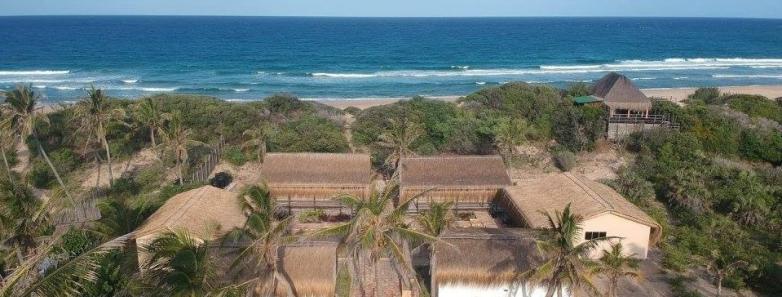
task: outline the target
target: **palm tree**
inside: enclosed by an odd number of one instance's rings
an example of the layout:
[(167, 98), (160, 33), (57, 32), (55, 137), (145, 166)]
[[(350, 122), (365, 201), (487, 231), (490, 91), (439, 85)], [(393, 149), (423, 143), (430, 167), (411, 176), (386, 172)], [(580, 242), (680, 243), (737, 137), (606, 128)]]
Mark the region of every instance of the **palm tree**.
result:
[(634, 258), (634, 255), (625, 255), (622, 244), (621, 243), (611, 244), (610, 250), (603, 250), (603, 253), (599, 261), (599, 266), (595, 269), (594, 273), (602, 274), (606, 276), (608, 280), (608, 289), (607, 295), (610, 297), (617, 297), (618, 282), (622, 278), (628, 277), (631, 278), (636, 279), (640, 278), (639, 265), (640, 267), (640, 260)]
[[(277, 248), (282, 245), (293, 241), (294, 237), (289, 234), (292, 217), (280, 218), (277, 205), (265, 185), (248, 187), (240, 195), (240, 202), (248, 218), (243, 228), (234, 231), (227, 238), (237, 240), (243, 238), (251, 240), (251, 244), (241, 251), (239, 255), (231, 265), (232, 270), (242, 273), (245, 268), (253, 269), (250, 274), (257, 277), (245, 282), (248, 290), (252, 290), (263, 293), (264, 289), (273, 289), (275, 285), (265, 286), (271, 281), (286, 281), (276, 274), (277, 269), (275, 260)], [(273, 292), (266, 290), (268, 294)], [(251, 266), (246, 263), (253, 263)]]
[(13, 177), (12, 172), (6, 153), (7, 149), (13, 149), (14, 145), (14, 140), (12, 122), (10, 117), (1, 121), (0, 122), (0, 155), (1, 153), (4, 165), (9, 181), (13, 182)]
[(175, 159), (177, 171), (177, 177), (180, 184), (184, 184), (183, 168), (184, 164), (189, 158), (188, 151), (189, 145), (200, 144), (202, 143), (190, 139), (192, 131), (184, 125), (182, 121), (181, 115), (179, 112), (172, 114), (171, 119), (168, 123), (168, 129), (161, 133), (168, 149), (173, 153)]
[(508, 118), (503, 118), (494, 129), (495, 144), (498, 148), (500, 153), (503, 157), (507, 166), (511, 164), (512, 159), (516, 153), (516, 147), (524, 143), (528, 127), (526, 121), (520, 119), (516, 120)]
[(706, 271), (713, 276), (717, 287), (717, 291), (716, 296), (719, 297), (722, 291), (722, 285), (725, 278), (737, 272), (738, 269), (744, 269), (753, 270), (756, 268), (751, 266), (748, 262), (727, 257), (718, 250), (714, 250), (705, 259), (706, 263), (705, 264)]
[(390, 118), (389, 123), (389, 130), (379, 135), (377, 145), (385, 149), (390, 150), (390, 153), (385, 160), (385, 165), (390, 167), (395, 170), (398, 166), (401, 159), (415, 154), (412, 148), (413, 143), (425, 133), (422, 127), (414, 122), (405, 120), (400, 122)]
[(156, 134), (163, 134), (162, 130), (164, 129), (165, 122), (170, 119), (171, 115), (161, 111), (160, 101), (152, 98), (144, 98), (134, 106), (134, 114), (135, 118), (149, 129), (150, 139), (153, 149), (157, 147)]
[(261, 123), (258, 127), (250, 129), (244, 131), (243, 134), (247, 139), (242, 146), (251, 148), (255, 147), (257, 151), (257, 157), (260, 163), (263, 163), (264, 157), (266, 153), (267, 149), (267, 139), (270, 133), (270, 128), (265, 123)]
[(95, 222), (94, 230), (105, 238), (112, 238), (133, 232), (135, 230), (142, 225), (147, 217), (152, 214), (154, 208), (143, 201), (137, 204), (131, 204), (129, 199), (120, 199), (113, 197), (108, 198), (110, 199), (102, 200), (98, 206), (101, 214), (101, 219)]
[(48, 228), (47, 219), (48, 219), (44, 204), (35, 196), (32, 190), (28, 186), (20, 184), (15, 184), (9, 181), (0, 181), (0, 234), (6, 240), (2, 243), (8, 246), (15, 250), (18, 264), (24, 262), (25, 256), (37, 246), (36, 237), (43, 235)]
[(15, 128), (16, 132), (21, 139), (33, 138), (37, 144), (39, 151), (54, 174), (61, 188), (65, 191), (65, 195), (71, 204), (76, 205), (66, 187), (56, 168), (51, 161), (36, 133), (36, 125), (41, 122), (48, 123), (49, 119), (45, 114), (40, 112), (37, 104), (39, 100), (39, 95), (33, 91), (29, 85), (18, 85), (14, 90), (5, 94), (6, 102), (10, 108), (10, 117)]
[[(87, 146), (94, 140), (104, 147), (108, 164), (109, 184), (113, 185), (113, 177), (112, 160), (110, 146), (107, 137), (107, 126), (110, 122), (115, 121), (121, 122), (125, 116), (125, 112), (122, 108), (110, 109), (108, 100), (101, 89), (97, 89), (93, 86), (88, 92), (88, 96), (76, 104), (75, 111), (75, 116), (81, 122), (78, 130), (87, 134)], [(100, 171), (100, 165), (97, 170)]]
[(142, 251), (149, 254), (149, 259), (141, 264), (143, 268), (143, 282), (153, 288), (152, 296), (203, 296), (216, 289), (212, 280), (215, 276), (213, 264), (208, 257), (208, 243), (193, 237), (187, 232), (182, 230), (164, 232), (148, 245), (141, 247)]
[[(393, 201), (399, 194), (399, 186), (393, 181), (381, 192), (374, 189), (367, 199), (350, 195), (342, 195), (337, 198), (340, 202), (352, 208), (354, 215), (351, 220), (316, 232), (314, 236), (342, 236), (341, 244), (352, 260), (354, 275), (359, 271), (359, 267), (372, 267), (374, 275), (375, 283), (377, 283), (379, 261), (386, 257), (392, 260), (393, 265), (401, 266), (404, 273), (414, 276), (415, 272), (410, 261), (407, 249), (408, 243), (421, 243), (438, 241), (434, 236), (412, 229), (405, 221), (405, 215), (409, 203), (419, 196), (414, 197), (402, 203), (397, 207), (393, 207)], [(367, 294), (364, 284), (368, 283), (367, 276), (363, 271), (358, 276), (350, 278), (358, 281), (363, 294)], [(378, 296), (377, 286), (375, 285), (371, 296)], [(402, 276), (401, 279), (405, 282), (409, 281), (408, 277)]]
[(423, 212), (418, 215), (417, 220), (418, 222), (426, 233), (432, 236), (438, 236), (454, 222), (454, 218), (451, 210), (453, 203), (451, 202), (445, 202), (441, 203), (437, 202), (432, 202), (430, 206), (429, 210)]
[(578, 244), (579, 236), (582, 232), (581, 223), (582, 218), (572, 213), (568, 204), (562, 212), (558, 211), (553, 215), (546, 213), (549, 229), (542, 240), (538, 241), (538, 247), (545, 259), (543, 263), (529, 272), (530, 280), (542, 282), (547, 288), (547, 297), (552, 297), (555, 293), (561, 294), (563, 289), (573, 290), (581, 289), (592, 295), (601, 295), (590, 279), (595, 263), (589, 259), (589, 254), (597, 247), (600, 242), (610, 239), (609, 237), (587, 240)]

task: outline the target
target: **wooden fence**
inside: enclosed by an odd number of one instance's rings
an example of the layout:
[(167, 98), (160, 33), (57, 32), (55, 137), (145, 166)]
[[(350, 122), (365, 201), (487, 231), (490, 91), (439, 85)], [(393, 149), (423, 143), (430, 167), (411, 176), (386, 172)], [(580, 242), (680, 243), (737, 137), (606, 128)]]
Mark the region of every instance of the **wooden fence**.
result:
[(223, 136), (221, 136), (219, 142), (215, 145), (213, 145), (210, 152), (206, 157), (202, 164), (197, 165), (191, 174), (191, 176), (185, 181), (188, 183), (200, 183), (207, 182), (211, 173), (220, 161), (225, 144)]

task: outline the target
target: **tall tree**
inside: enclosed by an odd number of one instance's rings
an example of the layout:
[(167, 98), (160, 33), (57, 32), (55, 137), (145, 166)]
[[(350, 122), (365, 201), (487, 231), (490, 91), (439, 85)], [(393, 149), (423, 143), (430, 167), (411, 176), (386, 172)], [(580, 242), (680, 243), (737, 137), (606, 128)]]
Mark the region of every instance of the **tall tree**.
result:
[(39, 123), (50, 123), (46, 114), (40, 111), (38, 106), (39, 94), (35, 93), (29, 85), (18, 85), (15, 89), (5, 94), (5, 103), (9, 106), (10, 116), (16, 132), (21, 139), (26, 139), (30, 137), (37, 143), (38, 150), (54, 174), (56, 179), (68, 200), (75, 208), (76, 204), (65, 185), (59, 173), (46, 152), (40, 140), (37, 136), (36, 125)]
[[(314, 235), (321, 236), (342, 236), (341, 244), (350, 257), (353, 264), (353, 280), (359, 281), (359, 285), (365, 296), (367, 293), (364, 284), (368, 283), (367, 276), (360, 267), (371, 267), (374, 274), (375, 284), (377, 284), (379, 263), (382, 258), (389, 258), (394, 265), (401, 266), (402, 272), (409, 274), (400, 278), (406, 283), (415, 274), (407, 249), (409, 243), (421, 243), (437, 241), (436, 237), (413, 229), (405, 221), (405, 216), (409, 203), (419, 196), (414, 197), (396, 207), (393, 206), (393, 200), (399, 196), (399, 186), (393, 181), (386, 185), (384, 191), (373, 190), (366, 199), (350, 195), (341, 195), (337, 200), (353, 209), (354, 216), (347, 222), (318, 231)], [(378, 296), (377, 285), (374, 284), (371, 296)]]
[(243, 135), (248, 139), (243, 143), (242, 147), (253, 148), (253, 146), (256, 150), (257, 157), (260, 163), (263, 163), (264, 159), (267, 149), (267, 140), (271, 131), (271, 130), (267, 124), (262, 122), (257, 127), (243, 131)]
[(396, 171), (397, 168), (401, 159), (415, 154), (413, 150), (413, 143), (424, 134), (424, 131), (419, 124), (408, 120), (402, 121), (398, 121), (394, 119), (389, 119), (389, 129), (378, 137), (378, 141), (377, 145), (391, 151), (385, 160), (385, 165), (390, 167)]
[(45, 205), (34, 194), (32, 190), (27, 185), (19, 184), (15, 184), (9, 181), (0, 181), (0, 237), (4, 239), (3, 244), (12, 248), (16, 255), (18, 264), (24, 263), (25, 258), (37, 245), (35, 238), (44, 234), (49, 225)]
[[(103, 146), (108, 164), (109, 184), (113, 186), (113, 175), (111, 149), (107, 137), (107, 127), (110, 123), (115, 121), (124, 123), (125, 111), (120, 108), (116, 108), (112, 109), (104, 93), (101, 89), (97, 89), (93, 86), (88, 92), (88, 96), (76, 104), (75, 111), (75, 116), (80, 122), (79, 132), (85, 133), (87, 137), (86, 143), (88, 145), (94, 141)], [(98, 169), (100, 173), (100, 165)]]
[(495, 145), (498, 147), (500, 153), (505, 161), (506, 166), (510, 165), (512, 160), (516, 153), (516, 147), (524, 143), (526, 139), (526, 135), (528, 128), (526, 121), (519, 119), (503, 118), (497, 125), (494, 130)]
[(142, 252), (148, 253), (149, 257), (144, 263), (140, 263), (143, 268), (143, 282), (154, 289), (149, 292), (150, 296), (178, 296), (182, 297), (199, 296), (204, 296), (217, 288), (213, 280), (215, 276), (213, 263), (209, 260), (209, 243), (199, 240), (183, 230), (164, 232), (148, 245), (141, 247)]
[(167, 149), (173, 153), (175, 160), (178, 180), (180, 184), (184, 184), (183, 168), (189, 157), (188, 150), (191, 145), (202, 143), (191, 139), (191, 135), (192, 131), (183, 124), (181, 115), (179, 112), (172, 114), (171, 119), (168, 123), (168, 128), (161, 135), (163, 136)]
[(0, 121), (0, 153), (2, 156), (3, 161), (8, 180), (13, 183), (13, 177), (12, 170), (9, 163), (7, 156), (7, 150), (14, 148), (14, 135), (11, 118), (6, 118)]
[(234, 231), (228, 237), (235, 239), (251, 239), (251, 244), (241, 251), (231, 265), (232, 269), (240, 273), (249, 272), (245, 269), (250, 269), (249, 274), (256, 277), (245, 282), (248, 290), (268, 294), (273, 294), (274, 285), (264, 286), (272, 282), (280, 281), (285, 282), (285, 278), (276, 275), (277, 268), (275, 259), (277, 248), (283, 244), (292, 242), (294, 238), (290, 233), (290, 225), (292, 217), (282, 218), (275, 201), (271, 196), (265, 185), (248, 187), (239, 196), (242, 207), (248, 218), (243, 228)]
[(618, 292), (617, 294), (619, 280), (626, 277), (636, 279), (640, 278), (640, 274), (639, 270), (640, 266), (640, 260), (634, 258), (634, 255), (625, 255), (623, 247), (621, 243), (616, 243), (611, 245), (610, 250), (603, 250), (603, 254), (599, 260), (599, 264), (596, 268), (594, 272), (605, 276), (608, 280), (608, 288), (607, 296), (612, 297), (618, 297)]
[(713, 250), (705, 259), (705, 265), (706, 271), (714, 277), (715, 284), (717, 287), (717, 291), (716, 295), (717, 297), (721, 296), (723, 282), (725, 278), (730, 276), (737, 272), (740, 269), (754, 270), (755, 268), (745, 261), (732, 258), (717, 250)]
[(596, 263), (588, 258), (590, 254), (600, 242), (610, 239), (609, 237), (587, 240), (577, 244), (582, 233), (581, 223), (582, 217), (572, 213), (568, 204), (563, 211), (556, 211), (554, 215), (546, 212), (549, 228), (542, 240), (538, 241), (538, 247), (545, 259), (543, 263), (529, 272), (530, 279), (544, 284), (547, 289), (546, 297), (551, 297), (557, 294), (561, 294), (563, 290), (570, 290), (581, 289), (591, 295), (601, 295), (590, 279)]
[(171, 115), (162, 111), (160, 105), (160, 100), (149, 98), (144, 98), (134, 105), (133, 109), (136, 120), (146, 126), (149, 130), (150, 139), (153, 149), (156, 149), (158, 145), (157, 143), (156, 134), (161, 134), (165, 126), (165, 122), (170, 119)]

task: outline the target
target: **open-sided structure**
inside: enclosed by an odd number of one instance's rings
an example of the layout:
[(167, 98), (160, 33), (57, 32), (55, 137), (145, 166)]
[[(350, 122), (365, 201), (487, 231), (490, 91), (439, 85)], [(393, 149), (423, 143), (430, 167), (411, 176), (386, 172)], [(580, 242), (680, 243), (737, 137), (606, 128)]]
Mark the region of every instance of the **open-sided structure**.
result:
[(400, 191), (400, 201), (406, 201), (420, 194), (423, 194), (410, 204), (410, 210), (415, 212), (427, 209), (430, 203), (450, 201), (454, 203), (454, 209), (488, 209), (501, 188), (512, 185), (511, 181), (500, 156), (438, 156), (436, 157), (423, 157), (405, 158), (401, 160), (399, 169)]
[[(474, 296), (491, 297), (544, 297), (547, 290), (542, 286), (523, 282), (519, 280), (519, 275), (537, 267), (542, 261), (542, 257), (537, 249), (534, 231), (519, 229), (459, 229), (447, 231), (441, 235), (441, 243), (436, 244), (431, 264), (432, 286), (433, 296), (450, 297), (470, 297)], [(566, 291), (562, 296), (569, 296)]]
[(329, 209), (342, 207), (334, 199), (337, 195), (346, 194), (364, 198), (368, 195), (372, 176), (370, 156), (366, 154), (298, 153), (273, 153), (266, 155), (262, 170), (262, 178), (267, 183), (272, 197), (276, 199), (279, 204), (290, 209)]
[(651, 100), (638, 88), (633, 83), (628, 77), (613, 72), (608, 74), (595, 83), (592, 90), (593, 94), (592, 96), (598, 99), (602, 99), (602, 101), (609, 109), (610, 116), (619, 115), (624, 115), (629, 116), (633, 115), (642, 116), (648, 116), (652, 106)]
[(335, 296), (337, 274), (337, 242), (303, 242), (279, 247), (277, 253), (277, 272), (285, 281), (277, 282), (275, 288), (275, 296), (283, 297), (292, 296), (324, 297)]
[[(649, 247), (659, 240), (661, 233), (661, 226), (644, 212), (608, 186), (585, 178), (585, 177), (568, 173), (547, 176), (539, 179), (518, 182), (516, 186), (505, 188), (504, 196), (501, 202), (512, 218), (521, 225), (532, 228), (549, 228), (548, 220), (545, 214), (554, 215), (557, 211), (561, 212), (567, 205), (571, 204), (571, 211), (582, 218), (582, 232), (579, 236), (581, 243), (585, 240), (600, 237), (618, 237), (623, 244), (627, 254), (639, 258), (646, 258)], [(607, 242), (593, 252), (593, 257), (600, 256), (602, 249), (608, 248)]]

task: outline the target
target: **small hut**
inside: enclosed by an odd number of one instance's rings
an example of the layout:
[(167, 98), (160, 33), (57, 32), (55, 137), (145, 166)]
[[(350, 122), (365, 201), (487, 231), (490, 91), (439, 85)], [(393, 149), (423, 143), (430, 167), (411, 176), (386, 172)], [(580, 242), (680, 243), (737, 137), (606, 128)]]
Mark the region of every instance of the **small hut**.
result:
[[(588, 179), (582, 176), (568, 173), (552, 175), (538, 179), (518, 182), (516, 186), (504, 188), (504, 197), (499, 201), (517, 224), (532, 228), (549, 228), (546, 213), (553, 215), (557, 211), (561, 211), (570, 203), (572, 213), (582, 217), (582, 226), (583, 230), (579, 236), (581, 243), (585, 240), (602, 237), (618, 237), (625, 247), (627, 254), (639, 258), (646, 258), (649, 247), (659, 240), (661, 233), (661, 226), (644, 212), (608, 186)], [(598, 257), (603, 249), (608, 248), (607, 243), (594, 251), (592, 257)]]
[(276, 283), (274, 295), (279, 297), (294, 296), (323, 297), (335, 295), (337, 276), (337, 242), (303, 242), (289, 245), (280, 246), (277, 251), (277, 272), (285, 281)]
[[(204, 186), (175, 195), (171, 198), (152, 215), (147, 220), (136, 232), (136, 247), (142, 247), (150, 243), (161, 234), (168, 231), (184, 230), (196, 238), (202, 240), (215, 240), (236, 228), (242, 227), (247, 220), (236, 194), (211, 186)], [(139, 252), (139, 264), (144, 263), (145, 254)]]
[(262, 170), (262, 178), (267, 184), (271, 194), (281, 205), (290, 209), (328, 209), (343, 208), (340, 204), (334, 201), (335, 197), (342, 194), (348, 194), (363, 198), (368, 195), (372, 176), (370, 156), (366, 154), (299, 153), (274, 153), (266, 155)]
[(497, 195), (499, 190), (512, 184), (502, 159), (500, 156), (437, 156), (435, 157), (421, 157), (405, 158), (401, 160), (399, 169), (400, 193), (400, 201), (406, 201), (418, 195), (422, 195), (410, 204), (410, 210), (416, 212), (427, 209), (429, 204), (433, 202), (453, 202), (455, 210), (479, 210), (488, 209), (491, 203)]
[(594, 99), (601, 100), (608, 107), (610, 116), (643, 117), (648, 117), (652, 106), (652, 101), (633, 84), (632, 80), (618, 73), (612, 72), (600, 79), (593, 87), (592, 91)]
[[(529, 271), (542, 263), (542, 257), (538, 251), (534, 231), (521, 229), (509, 229), (459, 229), (446, 231), (440, 238), (442, 242), (435, 245), (431, 266), (432, 296), (457, 296), (510, 297), (544, 296), (547, 290), (542, 286), (523, 282), (518, 279), (519, 274)], [(563, 296), (568, 296), (567, 292), (563, 292)]]

